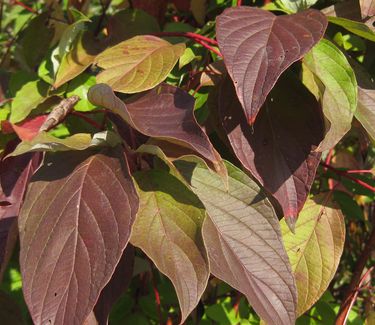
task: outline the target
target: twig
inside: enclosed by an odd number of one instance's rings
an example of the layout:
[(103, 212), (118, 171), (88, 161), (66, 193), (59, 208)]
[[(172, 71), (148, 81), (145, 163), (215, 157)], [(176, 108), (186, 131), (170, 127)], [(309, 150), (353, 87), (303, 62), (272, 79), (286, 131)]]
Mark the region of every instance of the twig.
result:
[(23, 7), (26, 10), (34, 14), (38, 14), (38, 12), (32, 8), (28, 6), (22, 2), (20, 1), (14, 0), (10, 3), (13, 4)]
[(102, 13), (99, 19), (97, 27), (95, 31), (95, 35), (97, 36), (101, 30), (102, 24), (106, 16), (106, 13), (112, 1), (113, 0), (110, 0), (105, 4), (104, 5), (102, 0), (100, 0), (100, 2), (102, 6)]
[(162, 320), (161, 305), (160, 296), (159, 292), (157, 288), (157, 284), (152, 270), (153, 270), (153, 264), (151, 260), (149, 260), (151, 277), (152, 277), (152, 285), (155, 296), (155, 302), (157, 310), (159, 320), (159, 324), (161, 325), (163, 324)]
[(100, 125), (95, 121), (90, 118), (89, 119), (86, 115), (76, 111), (72, 111), (71, 114), (72, 115), (76, 116), (84, 120), (91, 125), (99, 130), (102, 130), (102, 126)]
[(199, 34), (191, 32), (159, 32), (155, 33), (150, 34), (154, 36), (165, 37), (184, 37), (192, 39), (195, 41), (200, 40), (213, 45), (217, 46), (218, 44), (218, 42), (217, 41)]
[(375, 187), (374, 187), (359, 179), (357, 179), (351, 176), (345, 171), (337, 169), (323, 162), (320, 162), (321, 166), (322, 166), (332, 171), (338, 175), (346, 178), (349, 179), (365, 188), (371, 190), (369, 191), (375, 192)]

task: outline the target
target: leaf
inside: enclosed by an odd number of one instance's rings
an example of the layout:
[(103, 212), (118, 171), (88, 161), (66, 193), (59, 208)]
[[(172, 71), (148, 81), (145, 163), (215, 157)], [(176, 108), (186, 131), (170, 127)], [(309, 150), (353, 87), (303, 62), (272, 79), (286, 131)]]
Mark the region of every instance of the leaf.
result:
[(90, 103), (87, 97), (88, 92), (91, 87), (96, 84), (96, 77), (87, 73), (82, 73), (68, 83), (68, 87), (66, 92), (66, 96), (69, 97), (75, 95), (79, 96), (80, 100), (74, 107), (74, 111), (82, 111), (84, 112), (91, 111), (97, 107)]
[(337, 17), (335, 16), (343, 17), (348, 19), (360, 21), (361, 19), (361, 10), (358, 1), (345, 1), (341, 2), (338, 2), (332, 5), (321, 10), (326, 16), (332, 16)]
[(163, 23), (164, 19), (165, 19), (165, 15), (167, 8), (167, 0), (133, 0), (132, 3), (133, 7), (137, 9), (140, 9), (146, 12), (150, 15), (156, 18), (159, 22), (159, 23)]
[(46, 132), (41, 132), (30, 141), (22, 141), (13, 152), (12, 152), (7, 156), (15, 156), (23, 154), (27, 152), (34, 152), (41, 151), (45, 152), (52, 151), (60, 151), (83, 150), (88, 148), (107, 144), (114, 147), (122, 141), (111, 131), (105, 131), (94, 134), (93, 138), (89, 133), (78, 133), (63, 139), (58, 138)]
[(235, 84), (236, 92), (244, 111), (249, 124), (253, 124), (257, 115), (267, 96), (282, 73), (293, 63), (300, 59), (322, 38), (328, 22), (322, 13), (311, 9), (294, 15), (276, 16), (270, 12), (261, 9), (242, 6), (226, 9), (217, 19), (217, 37), (220, 50), (223, 55), (228, 72)]
[(160, 27), (156, 19), (145, 12), (144, 11), (135, 9), (133, 10), (125, 9), (127, 10), (121, 10), (119, 11), (109, 19), (108, 25), (109, 43), (113, 45), (120, 43), (120, 42), (138, 35), (142, 35), (160, 32)]
[(289, 230), (284, 220), (280, 222), (284, 242), (292, 267), (295, 276), (298, 292), (298, 302), (297, 315), (301, 315), (311, 307), (321, 296), (325, 292), (337, 269), (344, 246), (345, 238), (345, 225), (343, 216), (341, 210), (336, 207), (332, 201), (331, 192), (327, 194), (321, 194), (307, 201), (300, 214), (295, 230), (295, 235)]
[(207, 6), (207, 1), (205, 0), (191, 0), (190, 7), (190, 9), (195, 19), (200, 25), (204, 25), (205, 23), (206, 12)]
[[(2, 278), (12, 254), (14, 246), (18, 237), (17, 220), (26, 188), (30, 178), (39, 165), (41, 156), (37, 155), (27, 154), (18, 157), (14, 157), (0, 160), (0, 282)], [(10, 150), (13, 145), (11, 142), (7, 147), (5, 153), (6, 155)]]
[(206, 287), (209, 275), (209, 269), (201, 232), (201, 228), (205, 213), (203, 206), (198, 199), (184, 184), (167, 172), (160, 170), (149, 170), (151, 171), (138, 172), (133, 175), (138, 185), (138, 191), (140, 199), (140, 208), (133, 227), (131, 240), (132, 244), (142, 249), (153, 261), (159, 270), (170, 278), (176, 290), (181, 310), (181, 324), (185, 321), (190, 312), (196, 307)]
[(54, 88), (58, 88), (65, 83), (73, 79), (77, 76), (81, 74), (84, 70), (92, 64), (97, 54), (100, 52), (102, 44), (98, 43), (90, 32), (81, 33), (75, 40), (70, 51), (63, 57), (59, 68), (56, 77), (54, 84)]
[(49, 85), (43, 81), (38, 80), (36, 81), (30, 81), (23, 85), (21, 89), (17, 91), (16, 95), (12, 102), (11, 108), (10, 121), (12, 123), (16, 123), (21, 121), (25, 119), (30, 113), (34, 109), (40, 104), (46, 100), (47, 93), (49, 88)]
[(90, 102), (98, 106), (102, 106), (121, 116), (128, 124), (140, 132), (148, 136), (167, 140), (174, 143), (177, 143), (185, 147), (192, 149), (215, 164), (218, 164), (221, 160), (209, 140), (207, 136), (196, 121), (193, 113), (194, 103), (193, 97), (181, 89), (167, 84), (163, 84), (152, 90), (138, 97), (138, 95), (126, 104), (117, 97), (109, 86), (103, 84), (99, 84), (92, 87), (87, 95)]
[(357, 82), (353, 71), (345, 56), (337, 47), (327, 40), (323, 39), (304, 57), (303, 62), (306, 67), (318, 78), (324, 86), (323, 94), (321, 95), (322, 99), (323, 112), (326, 119), (326, 134), (324, 140), (319, 144), (318, 151), (323, 151), (333, 148), (344, 135), (348, 132), (351, 127), (351, 122), (357, 106)]
[(23, 283), (24, 296), (34, 323), (39, 324), (82, 324), (94, 307), (101, 291), (110, 279), (129, 239), (131, 229), (138, 207), (138, 198), (122, 152), (109, 150), (94, 154), (87, 151), (76, 151), (48, 155), (44, 164), (33, 177), (19, 219), (20, 241), (20, 261)]
[(375, 15), (375, 1), (373, 0), (360, 0), (360, 4), (362, 17), (364, 19), (368, 17), (371, 17)]
[(97, 83), (105, 83), (112, 87), (115, 91), (126, 93), (135, 93), (150, 89), (162, 82), (169, 74), (185, 50), (185, 43), (173, 45), (166, 41), (154, 36), (144, 35), (142, 36), (136, 36), (104, 51), (96, 57), (95, 62), (98, 66), (104, 69), (97, 77)]
[(33, 118), (24, 120), (24, 121), (18, 124), (16, 124), (12, 125), (12, 127), (18, 136), (22, 141), (31, 141), (39, 132), (40, 127), (41, 127), (46, 120), (47, 119), (47, 115), (40, 115)]
[(375, 89), (365, 89), (358, 87), (358, 103), (357, 110), (355, 115), (371, 137), (371, 138), (375, 140)]
[[(221, 119), (234, 152), (242, 164), (275, 198), (281, 206), (284, 215), (292, 227), (307, 197), (320, 160), (320, 153), (313, 151), (322, 139), (323, 133), (323, 124), (319, 106), (315, 99), (300, 82), (287, 75), (281, 78), (272, 91), (252, 130), (247, 124), (236, 96), (231, 81), (227, 78), (221, 88), (218, 101)], [(290, 89), (293, 89), (293, 96), (290, 96)]]
[(14, 300), (11, 296), (6, 293), (2, 291), (0, 291), (0, 303), (1, 307), (0, 312), (0, 317), (2, 321), (3, 324), (22, 325), (26, 324), (22, 318), (22, 315), (18, 302)]
[(294, 13), (297, 12), (305, 10), (316, 4), (318, 0), (280, 0), (281, 4), (290, 11)]
[(342, 27), (354, 34), (355, 34), (371, 41), (375, 42), (375, 34), (366, 24), (359, 22), (340, 17), (328, 17), (329, 22)]
[(287, 255), (284, 249), (277, 217), (270, 203), (257, 184), (239, 169), (229, 163), (226, 163), (229, 179), (228, 191), (224, 187), (221, 178), (201, 165), (190, 162), (178, 161), (175, 165), (190, 183), (193, 190), (206, 207), (209, 216), (205, 219), (203, 227), (203, 236), (209, 257), (211, 272), (216, 276), (244, 294), (258, 315), (270, 324), (295, 324), (295, 312), (297, 301), (296, 290)]
[(119, 262), (116, 267), (111, 279), (104, 288), (100, 294), (99, 298), (95, 306), (94, 311), (98, 324), (103, 325), (108, 325), (108, 321), (109, 315), (113, 306), (119, 299), (121, 295), (125, 292), (131, 281), (133, 273), (134, 259), (135, 249), (129, 244), (128, 244)]

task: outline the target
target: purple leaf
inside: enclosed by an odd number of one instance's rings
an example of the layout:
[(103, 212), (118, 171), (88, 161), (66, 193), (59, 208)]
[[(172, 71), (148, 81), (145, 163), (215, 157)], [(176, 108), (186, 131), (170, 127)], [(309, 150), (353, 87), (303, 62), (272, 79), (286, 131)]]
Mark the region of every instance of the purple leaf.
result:
[[(13, 250), (13, 248), (18, 236), (17, 219), (24, 195), (28, 183), (30, 178), (40, 163), (40, 153), (34, 154), (27, 154), (16, 157), (11, 157), (4, 160), (0, 160), (0, 281), (2, 278), (3, 274)], [(13, 150), (15, 146), (8, 146), (5, 155)]]
[(126, 164), (123, 160), (123, 153), (111, 149), (94, 154), (90, 151), (73, 151), (48, 155), (43, 165), (33, 177), (19, 217), (20, 243), (20, 262), (23, 281), (24, 296), (34, 323), (39, 324), (82, 324), (93, 309), (101, 291), (110, 279), (129, 240), (130, 232), (138, 207), (138, 198)]
[[(231, 80), (227, 78), (224, 82), (219, 97), (219, 107), (222, 121), (235, 154), (244, 166), (276, 199), (280, 203), (284, 215), (292, 226), (307, 197), (320, 159), (320, 153), (313, 151), (320, 142), (323, 137), (324, 126), (319, 105), (315, 99), (305, 87), (291, 78), (282, 77), (270, 94), (269, 98), (260, 113), (252, 129), (247, 124), (239, 102), (236, 97)], [(293, 96), (289, 95), (292, 88)]]
[(293, 15), (277, 16), (270, 12), (259, 8), (244, 7), (227, 8), (217, 19), (217, 37), (220, 50), (224, 57), (224, 61), (228, 71), (235, 84), (236, 92), (244, 111), (249, 124), (253, 124), (257, 115), (267, 96), (280, 76), (290, 65), (303, 57), (323, 36), (327, 25), (327, 18), (319, 11), (310, 9)]
[(104, 288), (101, 293), (98, 301), (95, 306), (94, 311), (97, 321), (99, 325), (107, 325), (110, 312), (112, 307), (117, 301), (127, 288), (131, 281), (133, 273), (134, 261), (134, 247), (131, 245), (129, 243), (124, 251), (122, 256), (111, 279)]

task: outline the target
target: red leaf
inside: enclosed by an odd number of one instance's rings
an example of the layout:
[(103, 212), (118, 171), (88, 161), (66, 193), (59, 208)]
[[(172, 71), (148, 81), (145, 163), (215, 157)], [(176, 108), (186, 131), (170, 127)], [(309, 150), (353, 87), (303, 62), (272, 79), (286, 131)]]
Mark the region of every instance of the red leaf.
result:
[[(222, 121), (233, 149), (236, 155), (246, 169), (275, 197), (282, 207), (284, 216), (293, 222), (302, 208), (308, 194), (320, 160), (320, 153), (313, 151), (323, 138), (324, 127), (320, 108), (316, 100), (307, 89), (298, 82), (290, 78), (282, 77), (270, 94), (270, 98), (261, 111), (254, 125), (253, 132), (247, 124), (239, 102), (235, 94), (231, 80), (227, 78), (224, 82), (219, 97), (219, 107)], [(289, 96), (292, 88), (293, 96)]]
[(95, 154), (87, 150), (52, 154), (48, 155), (43, 165), (32, 179), (19, 219), (20, 239), (20, 262), (23, 281), (24, 297), (35, 324), (73, 324), (81, 325), (92, 311), (101, 291), (110, 279), (129, 240), (130, 232), (138, 207), (138, 198), (126, 164), (123, 160), (123, 153), (110, 149)]
[(24, 120), (23, 122), (17, 124), (13, 124), (12, 126), (14, 130), (20, 139), (24, 141), (31, 141), (39, 132), (39, 130), (41, 126), (45, 121), (47, 119), (48, 115), (41, 115), (36, 117)]
[(242, 6), (226, 9), (217, 19), (217, 37), (221, 53), (223, 54), (225, 64), (229, 73), (235, 84), (236, 92), (249, 123), (253, 124), (260, 108), (279, 77), (290, 65), (303, 57), (323, 36), (327, 25), (327, 19), (321, 12), (312, 9), (292, 15), (276, 16), (270, 12), (261, 9)]
[[(37, 154), (26, 154), (14, 157), (10, 157), (4, 160), (0, 160), (0, 281), (2, 277), (13, 250), (13, 248), (18, 236), (17, 219), (21, 205), (27, 185), (31, 176), (39, 165), (41, 156), (38, 152)], [(7, 148), (5, 155), (13, 150), (16, 146), (12, 145)]]

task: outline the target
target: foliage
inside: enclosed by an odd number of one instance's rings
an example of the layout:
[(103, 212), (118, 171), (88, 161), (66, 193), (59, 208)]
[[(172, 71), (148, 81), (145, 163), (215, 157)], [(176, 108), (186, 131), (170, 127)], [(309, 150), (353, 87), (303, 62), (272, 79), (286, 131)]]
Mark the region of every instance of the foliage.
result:
[(0, 316), (8, 324), (296, 324), (370, 324), (375, 312), (371, 279), (375, 233), (375, 128), (375, 35), (373, 26), (375, 10), (373, 0), (349, 4), (310, 0), (242, 1), (222, 0), (62, 0), (0, 2), (0, 222)]

